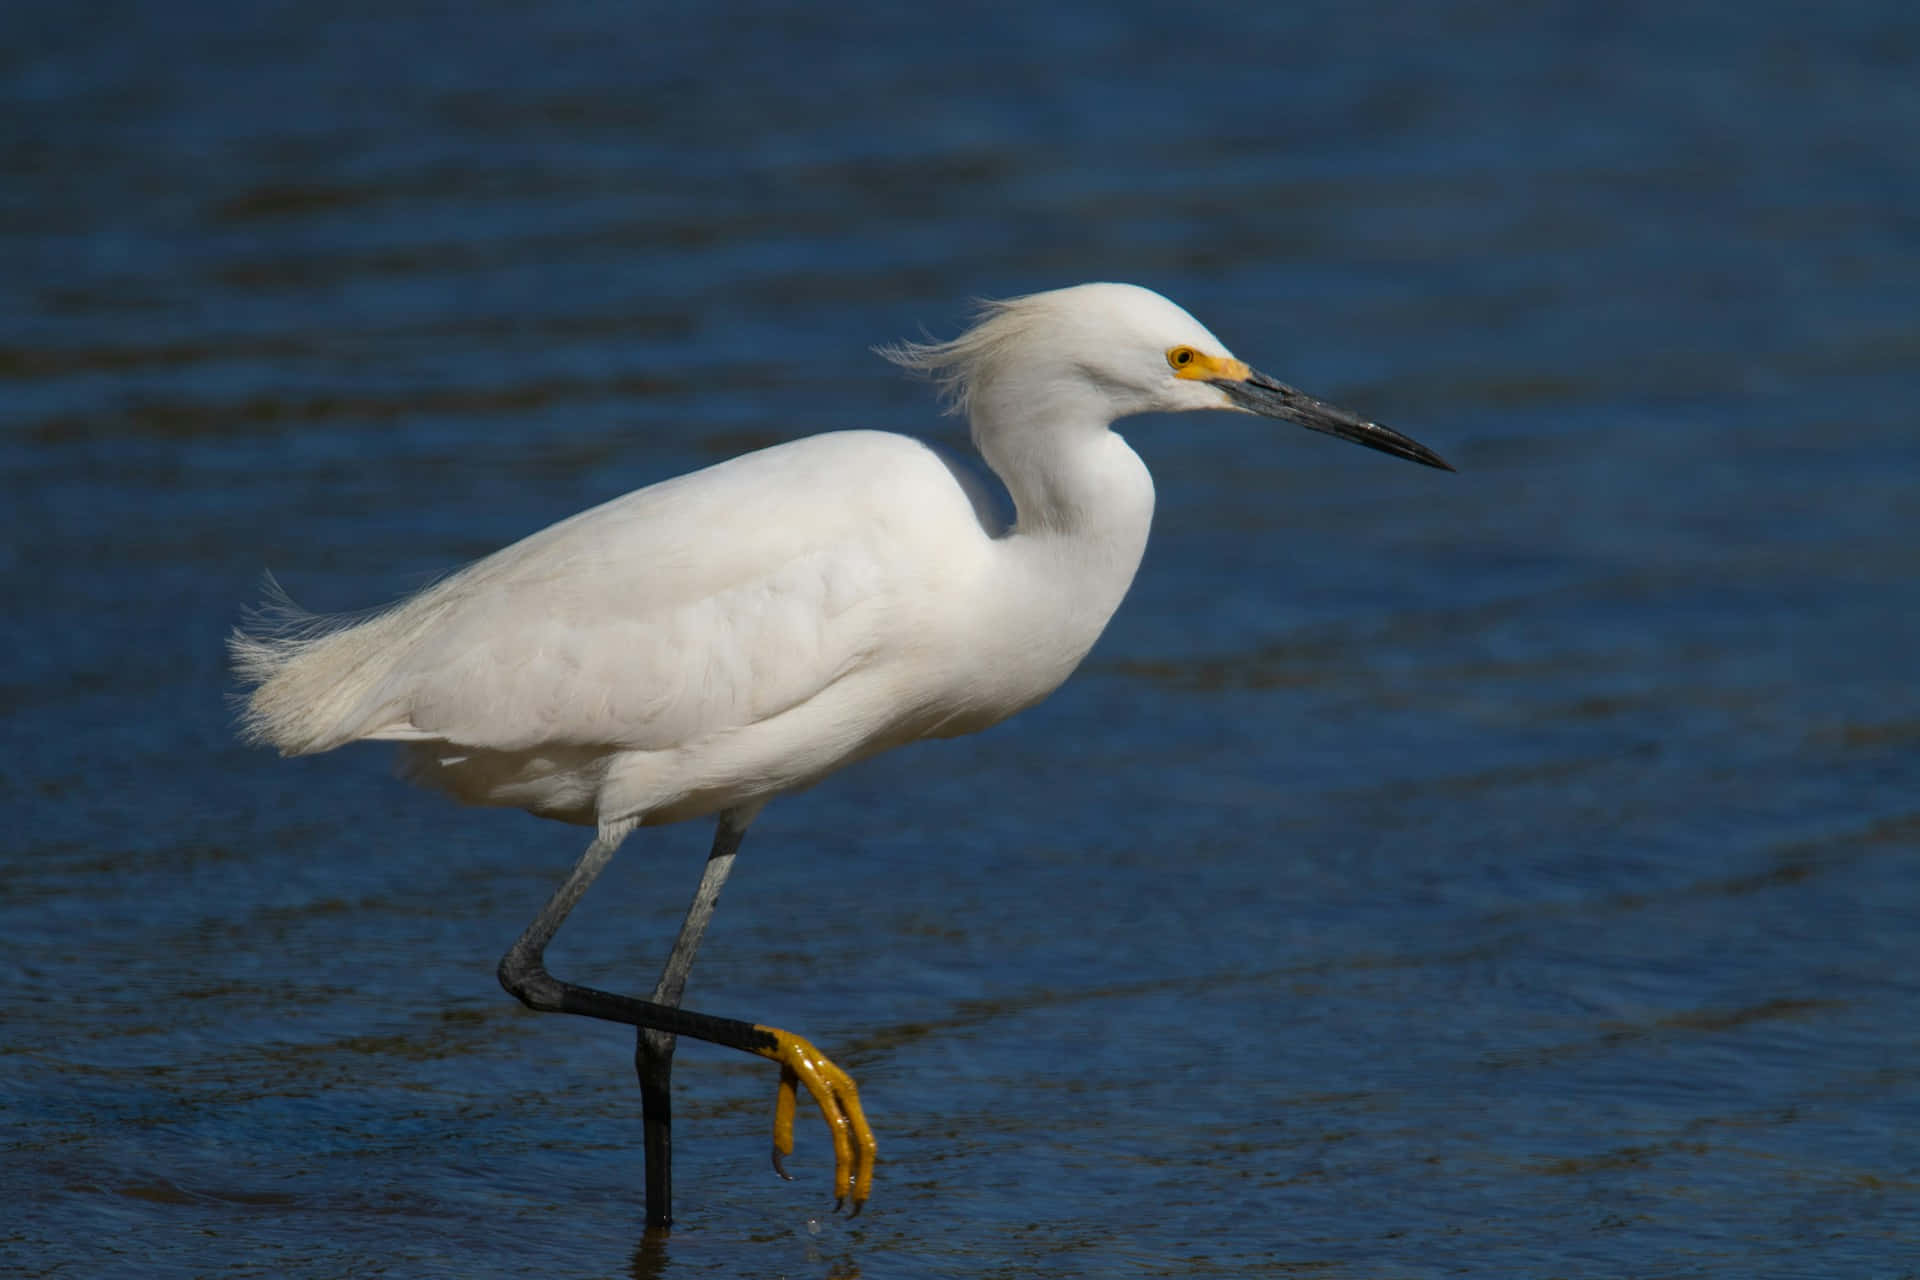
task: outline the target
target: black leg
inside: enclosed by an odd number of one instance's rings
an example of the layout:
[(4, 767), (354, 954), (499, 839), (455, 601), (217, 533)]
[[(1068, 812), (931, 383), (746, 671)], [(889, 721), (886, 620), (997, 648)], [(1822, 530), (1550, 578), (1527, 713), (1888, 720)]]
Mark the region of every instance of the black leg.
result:
[(544, 951), (561, 924), (610, 859), (631, 828), (604, 831), (585, 851), (565, 880), (500, 962), (497, 976), (505, 989), (531, 1008), (542, 1011), (565, 1012), (690, 1037), (765, 1056), (778, 1049), (776, 1032), (754, 1024), (697, 1013), (555, 979), (544, 967)]
[[(645, 1000), (558, 980), (544, 968), (544, 949), (635, 823), (602, 829), (543, 908), (501, 960), (498, 973), (502, 986), (530, 1008), (586, 1016), (674, 1036), (686, 1036), (765, 1057), (781, 1066), (775, 1121), (776, 1169), (779, 1153), (791, 1151), (794, 1096), (803, 1087), (819, 1106), (835, 1145), (834, 1191), (836, 1206), (850, 1199), (855, 1213), (870, 1194), (875, 1152), (874, 1138), (861, 1110), (854, 1082), (807, 1040), (777, 1028), (699, 1013), (657, 1000)], [(759, 807), (725, 814), (703, 880), (661, 984), (661, 991), (677, 1001), (693, 956), (743, 832)], [(667, 1071), (663, 1068), (649, 1083), (645, 1041), (638, 1053), (643, 1079), (643, 1098), (666, 1099)], [(650, 1185), (650, 1221), (670, 1217), (670, 1179), (662, 1178), (657, 1202)], [(662, 1153), (669, 1124), (660, 1124)], [(670, 1122), (667, 1110), (652, 1112)]]
[[(663, 1229), (671, 1225), (672, 1182), (671, 1075), (675, 1036), (650, 1027), (637, 1030), (635, 1062), (642, 1094), (646, 1183), (646, 1224), (649, 1229)], [(753, 814), (722, 813), (700, 883), (651, 1000), (658, 1005), (678, 1008), (698, 948)]]

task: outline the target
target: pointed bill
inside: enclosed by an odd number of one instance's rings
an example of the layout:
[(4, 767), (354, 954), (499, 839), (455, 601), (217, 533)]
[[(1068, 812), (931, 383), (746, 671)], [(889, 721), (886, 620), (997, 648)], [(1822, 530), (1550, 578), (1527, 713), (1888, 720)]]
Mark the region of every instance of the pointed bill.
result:
[(1304, 427), (1435, 468), (1453, 471), (1453, 467), (1431, 449), (1396, 431), (1366, 419), (1350, 411), (1313, 398), (1303, 392), (1233, 360), (1237, 367), (1205, 380), (1225, 393), (1235, 408), (1260, 415), (1289, 421)]

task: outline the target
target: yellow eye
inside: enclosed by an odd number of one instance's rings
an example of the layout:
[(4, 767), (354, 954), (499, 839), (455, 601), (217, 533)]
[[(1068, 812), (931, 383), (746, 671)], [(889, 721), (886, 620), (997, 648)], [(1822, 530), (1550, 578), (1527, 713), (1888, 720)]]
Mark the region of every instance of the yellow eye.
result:
[(1197, 352), (1189, 346), (1177, 346), (1168, 350), (1166, 357), (1170, 367), (1177, 371), (1188, 368), (1199, 358)]

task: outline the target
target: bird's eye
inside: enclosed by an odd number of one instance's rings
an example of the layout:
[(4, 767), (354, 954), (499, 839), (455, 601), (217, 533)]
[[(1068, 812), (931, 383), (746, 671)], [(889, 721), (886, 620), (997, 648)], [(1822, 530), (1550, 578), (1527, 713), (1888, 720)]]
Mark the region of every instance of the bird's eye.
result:
[(1180, 370), (1191, 366), (1198, 357), (1197, 353), (1192, 348), (1184, 346), (1176, 346), (1167, 352), (1167, 359), (1170, 366), (1176, 370)]

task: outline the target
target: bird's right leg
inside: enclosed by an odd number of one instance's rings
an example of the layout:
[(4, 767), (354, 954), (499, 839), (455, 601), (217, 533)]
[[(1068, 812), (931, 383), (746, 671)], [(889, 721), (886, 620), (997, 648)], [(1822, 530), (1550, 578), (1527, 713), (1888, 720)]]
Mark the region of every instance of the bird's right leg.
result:
[(834, 1189), (836, 1204), (850, 1198), (856, 1213), (870, 1193), (876, 1144), (860, 1106), (854, 1081), (803, 1038), (777, 1028), (704, 1014), (554, 979), (544, 966), (544, 951), (560, 926), (635, 824), (631, 822), (603, 828), (532, 922), (503, 957), (497, 970), (503, 988), (534, 1010), (571, 1013), (692, 1038), (762, 1056), (781, 1065), (781, 1079), (776, 1111), (776, 1142), (784, 1133), (789, 1143), (796, 1086), (805, 1086), (826, 1118), (835, 1149)]
[[(672, 1194), (671, 1075), (675, 1036), (657, 1029), (641, 1027), (636, 1034), (636, 1068), (642, 1092), (646, 1181), (646, 1215), (649, 1228), (670, 1227)], [(721, 813), (713, 841), (700, 882), (651, 999), (657, 1004), (678, 1008), (695, 956), (748, 826), (758, 811), (759, 806)]]

